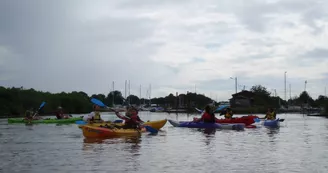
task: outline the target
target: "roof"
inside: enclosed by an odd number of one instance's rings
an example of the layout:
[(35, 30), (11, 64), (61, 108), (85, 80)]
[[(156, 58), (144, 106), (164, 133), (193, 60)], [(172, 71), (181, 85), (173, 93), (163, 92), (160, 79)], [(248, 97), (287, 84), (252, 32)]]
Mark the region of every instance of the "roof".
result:
[(240, 92), (235, 94), (232, 94), (232, 97), (244, 97), (249, 98), (254, 97), (255, 94), (253, 92), (245, 90), (244, 90)]

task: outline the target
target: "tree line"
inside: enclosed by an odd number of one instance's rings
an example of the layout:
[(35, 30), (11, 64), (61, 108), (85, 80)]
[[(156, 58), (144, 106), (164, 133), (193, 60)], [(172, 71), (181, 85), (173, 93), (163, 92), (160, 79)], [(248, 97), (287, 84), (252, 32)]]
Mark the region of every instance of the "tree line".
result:
[(116, 105), (139, 105), (144, 104), (150, 106), (150, 104), (156, 104), (160, 106), (166, 107), (170, 107), (174, 108), (182, 105), (184, 106), (203, 107), (213, 100), (203, 95), (198, 94), (194, 93), (180, 94), (179, 96), (174, 96), (172, 93), (165, 97), (154, 98), (150, 99), (140, 98), (134, 95), (130, 95), (125, 99), (120, 91), (110, 91), (107, 95), (101, 94), (95, 94), (89, 95), (84, 92), (80, 91), (75, 91), (67, 93), (66, 92), (56, 93), (45, 92), (41, 91), (37, 91), (31, 88), (30, 89), (26, 89), (22, 87), (18, 88), (14, 87), (9, 88), (1, 87), (0, 85), (0, 116), (16, 116), (24, 114), (26, 110), (30, 110), (32, 108), (37, 109), (44, 100), (46, 103), (45, 107), (41, 109), (41, 113), (45, 114), (49, 114), (54, 113), (59, 106), (63, 108), (66, 113), (87, 113), (92, 111), (92, 103), (90, 102), (91, 98), (96, 98), (104, 102), (109, 107)]
[[(48, 114), (52, 113), (60, 106), (68, 113), (86, 113), (92, 111), (92, 104), (90, 101), (91, 98), (96, 98), (104, 102), (107, 106), (122, 105), (146, 105), (155, 104), (167, 108), (186, 108), (192, 111), (195, 107), (202, 108), (208, 104), (213, 103), (212, 99), (202, 94), (187, 92), (187, 94), (181, 94), (177, 95), (169, 94), (168, 96), (149, 99), (141, 98), (134, 95), (130, 95), (125, 99), (120, 91), (110, 91), (107, 95), (101, 94), (97, 94), (89, 95), (81, 91), (54, 93), (38, 91), (32, 89), (26, 89), (22, 87), (18, 88), (12, 87), (10, 88), (0, 87), (0, 116), (15, 116), (24, 114), (26, 110), (33, 108), (38, 108), (42, 101), (46, 101), (46, 106), (42, 109), (41, 113)], [(249, 90), (254, 93), (254, 97), (252, 100), (252, 106), (257, 107), (271, 107), (278, 108), (281, 106), (296, 105), (300, 106), (306, 104), (308, 104), (313, 107), (324, 107), (328, 111), (328, 97), (321, 95), (316, 99), (314, 99), (305, 91), (298, 96), (286, 101), (277, 96), (272, 96), (272, 93), (267, 90), (266, 87), (259, 85), (255, 85)]]
[(272, 96), (272, 93), (267, 90), (266, 87), (259, 85), (255, 85), (249, 90), (255, 94), (254, 103), (255, 106), (262, 106), (264, 105), (273, 107), (278, 108), (281, 106), (283, 106), (287, 108), (290, 106), (300, 106), (304, 108), (305, 107), (319, 107), (324, 108), (325, 112), (328, 113), (328, 97), (323, 95), (319, 95), (316, 99), (312, 98), (306, 91), (301, 92), (299, 95), (289, 99), (286, 101), (282, 99), (278, 96)]

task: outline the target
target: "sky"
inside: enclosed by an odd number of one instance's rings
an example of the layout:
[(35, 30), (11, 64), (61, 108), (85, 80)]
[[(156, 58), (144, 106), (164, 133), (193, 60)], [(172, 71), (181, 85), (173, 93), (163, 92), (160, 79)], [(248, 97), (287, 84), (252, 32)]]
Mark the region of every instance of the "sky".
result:
[(0, 86), (32, 88), (43, 91), (56, 92), (84, 91), (89, 94), (98, 93), (108, 94), (113, 88), (121, 91), (125, 96), (125, 80), (130, 80), (130, 93), (139, 96), (145, 97), (151, 85), (151, 97), (159, 97), (174, 93), (198, 92), (218, 101), (227, 100), (235, 93), (235, 80), (230, 78), (237, 78), (238, 92), (244, 88), (248, 90), (254, 85), (260, 84), (266, 87), (272, 92), (276, 90), (278, 96), (284, 98), (285, 87), (284, 76), (286, 71), (287, 98), (299, 95), (305, 88), (305, 81), (307, 81), (306, 90), (314, 99), (321, 95), (325, 95), (325, 87), (328, 87), (328, 1), (322, 0), (208, 0), (168, 0), (164, 1), (154, 0), (109, 0), (31, 0), (27, 1), (15, 0), (0, 0)]

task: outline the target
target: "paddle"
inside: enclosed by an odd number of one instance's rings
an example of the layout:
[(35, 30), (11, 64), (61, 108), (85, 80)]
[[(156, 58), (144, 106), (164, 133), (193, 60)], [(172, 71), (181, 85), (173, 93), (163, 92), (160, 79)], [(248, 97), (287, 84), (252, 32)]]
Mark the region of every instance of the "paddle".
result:
[(75, 122), (75, 123), (79, 125), (84, 125), (88, 123), (82, 120), (80, 120)]
[[(143, 126), (144, 126), (147, 131), (153, 134), (159, 133), (157, 132), (159, 131), (155, 129), (150, 126), (145, 125), (142, 123), (138, 123)], [(125, 117), (129, 119), (132, 119), (130, 117), (124, 116)], [(113, 108), (112, 110), (116, 112)], [(139, 129), (138, 131), (140, 132)]]
[(47, 102), (42, 102), (39, 108), (34, 114), (32, 118), (32, 120), (35, 116), (35, 114), (36, 116), (38, 112), (43, 108), (46, 103)]
[[(254, 118), (255, 123), (256, 122), (260, 122), (260, 119), (265, 119), (263, 118)], [(280, 119), (277, 121), (281, 122), (284, 122), (285, 119)]]
[[(80, 120), (75, 122), (75, 123), (79, 125), (83, 125), (88, 123), (82, 120)], [(124, 121), (122, 120), (116, 120), (112, 123), (121, 123)], [(108, 122), (104, 122), (107, 123), (111, 123), (109, 120)]]
[[(213, 111), (213, 113), (219, 111), (220, 111), (230, 106), (224, 105), (222, 106), (220, 106)], [(202, 113), (206, 110), (201, 110), (197, 108), (195, 108), (198, 112)]]
[[(230, 106), (224, 105), (222, 106), (217, 107), (214, 111), (211, 112), (214, 113), (218, 111), (220, 111)], [(195, 108), (198, 112), (202, 113), (206, 111), (204, 109), (203, 111), (197, 108)], [(191, 123), (193, 122), (189, 122), (189, 124)]]
[[(92, 102), (97, 105), (102, 107), (106, 107), (109, 108), (109, 107), (105, 105), (102, 101), (98, 100), (99, 99), (92, 98), (91, 101)], [(148, 131), (152, 133), (156, 133), (159, 131), (149, 126), (143, 125), (146, 129)], [(115, 110), (110, 108), (112, 110), (116, 112)], [(130, 117), (126, 117), (129, 118), (130, 120)]]

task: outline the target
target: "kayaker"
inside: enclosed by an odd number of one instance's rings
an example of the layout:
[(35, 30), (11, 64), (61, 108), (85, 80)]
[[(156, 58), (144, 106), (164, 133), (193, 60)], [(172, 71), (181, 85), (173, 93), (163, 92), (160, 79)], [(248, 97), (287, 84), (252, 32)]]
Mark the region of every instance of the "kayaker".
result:
[(28, 120), (32, 120), (33, 114), (34, 113), (30, 110), (26, 110), (25, 114), (25, 118), (23, 119)]
[(63, 110), (61, 106), (60, 105), (57, 109), (56, 114), (57, 119), (68, 119), (71, 118), (67, 115), (64, 115)]
[(25, 114), (25, 118), (23, 119), (30, 120), (37, 120), (42, 119), (42, 118), (38, 116), (38, 113), (35, 109), (31, 108), (31, 109), (26, 111)]
[(121, 119), (125, 121), (123, 126), (120, 127), (122, 128), (128, 129), (132, 129), (139, 128), (140, 127), (140, 123), (144, 123), (144, 121), (142, 121), (138, 115), (138, 111), (135, 107), (131, 107), (127, 109), (126, 116), (122, 116), (118, 111), (115, 111), (116, 116)]
[(85, 122), (94, 123), (99, 123), (104, 122), (101, 118), (99, 111), (99, 107), (100, 108), (98, 105), (94, 105), (93, 107), (94, 111), (89, 114), (84, 116), (83, 119)]
[(271, 108), (269, 108), (267, 114), (266, 112), (266, 116), (264, 118), (268, 120), (275, 120), (276, 119), (276, 115), (275, 111)]
[(193, 122), (199, 122), (203, 121), (205, 123), (215, 123), (216, 119), (215, 115), (212, 111), (210, 105), (208, 105), (205, 107), (205, 111), (201, 118), (197, 119), (194, 119)]
[(226, 108), (226, 110), (221, 113), (220, 116), (223, 115), (224, 115), (225, 119), (232, 119), (233, 113), (231, 109), (232, 108)]

